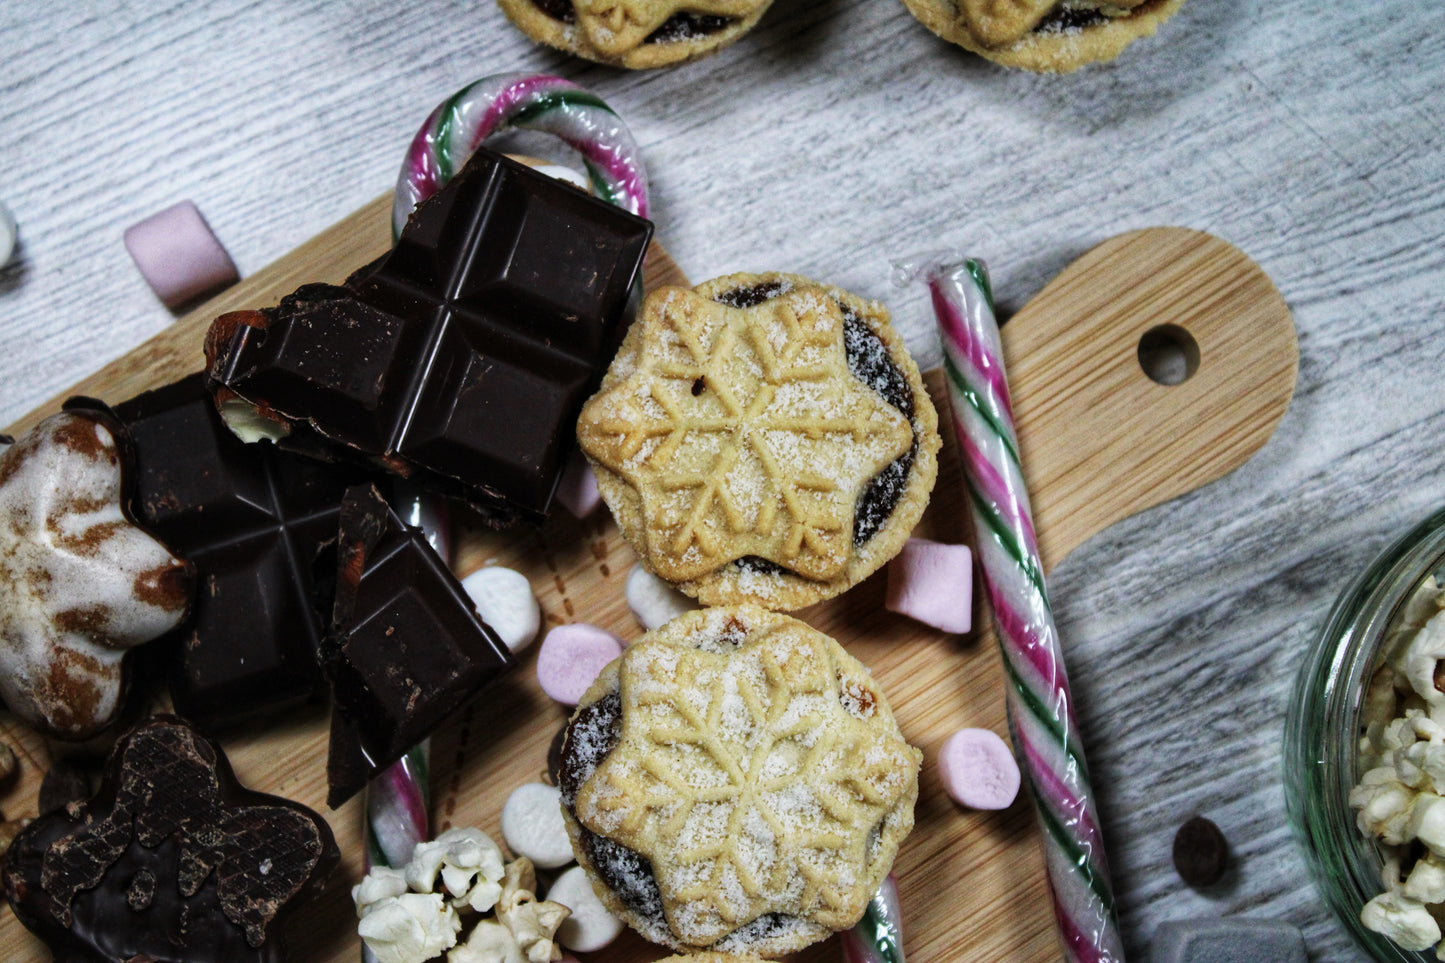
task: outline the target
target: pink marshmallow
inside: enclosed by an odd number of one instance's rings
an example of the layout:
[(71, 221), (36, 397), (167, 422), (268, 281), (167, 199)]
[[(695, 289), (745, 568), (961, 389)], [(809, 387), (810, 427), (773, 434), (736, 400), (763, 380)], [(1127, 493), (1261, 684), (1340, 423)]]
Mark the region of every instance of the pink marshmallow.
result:
[(971, 552), (967, 545), (952, 545), (911, 537), (896, 557), (889, 563), (885, 606), (889, 611), (904, 615), (949, 633), (965, 633), (971, 629), (973, 579)]
[(954, 733), (944, 744), (938, 756), (938, 767), (945, 790), (954, 801), (966, 807), (984, 810), (1001, 810), (1011, 805), (1018, 794), (1021, 781), (1020, 771), (1008, 744), (994, 732), (985, 729), (965, 728)]
[(546, 694), (563, 705), (575, 706), (604, 667), (623, 654), (622, 641), (607, 631), (586, 623), (576, 623), (555, 627), (543, 638), (537, 658), (537, 674), (539, 683)]
[(580, 451), (574, 451), (569, 459), (559, 480), (554, 499), (560, 503), (576, 518), (583, 518), (591, 514), (602, 501), (595, 476), (590, 465)]
[(239, 277), (236, 267), (193, 203), (188, 200), (169, 207), (133, 225), (124, 232), (124, 244), (143, 277), (158, 297), (167, 307), (174, 308), (199, 296), (235, 282)]

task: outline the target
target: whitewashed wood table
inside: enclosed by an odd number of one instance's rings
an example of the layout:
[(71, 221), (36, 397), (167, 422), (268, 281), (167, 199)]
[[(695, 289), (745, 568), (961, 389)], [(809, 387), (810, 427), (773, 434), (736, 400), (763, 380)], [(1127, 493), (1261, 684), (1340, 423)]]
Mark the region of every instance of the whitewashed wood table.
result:
[[(1128, 950), (1140, 957), (1159, 922), (1199, 916), (1277, 917), (1300, 925), (1317, 960), (1359, 957), (1316, 894), (1287, 827), (1279, 766), (1285, 704), (1298, 665), (1337, 592), (1389, 539), (1445, 499), (1445, 22), (1435, 4), (1404, 0), (1351, 4), (1280, 0), (1194, 0), (1154, 39), (1138, 43), (1117, 63), (1058, 78), (1003, 71), (934, 39), (894, 0), (778, 0), (757, 31), (716, 57), (666, 72), (623, 74), (533, 47), (485, 0), (244, 0), (187, 3), (12, 0), (0, 5), (0, 198), (20, 223), (19, 261), (0, 273), (0, 423), (6, 423), (169, 323), (120, 244), (124, 227), (182, 198), (196, 201), (245, 274), (269, 262), (390, 187), (409, 136), (436, 102), (472, 78), (505, 70), (555, 71), (597, 91), (629, 121), (651, 169), (658, 234), (695, 280), (741, 269), (797, 271), (887, 300), (924, 366), (938, 362), (930, 312), (919, 290), (891, 287), (891, 260), (948, 248), (986, 257), (1003, 309), (1021, 304), (1076, 255), (1113, 233), (1173, 223), (1210, 231), (1240, 246), (1271, 274), (1295, 313), (1302, 353), (1297, 395), (1277, 435), (1253, 461), (1221, 482), (1114, 527), (1068, 558), (1051, 580), (1107, 829)], [(1202, 896), (1182, 884), (1169, 863), (1173, 831), (1195, 812), (1217, 821), (1230, 841), (1237, 866), (1229, 883)]]

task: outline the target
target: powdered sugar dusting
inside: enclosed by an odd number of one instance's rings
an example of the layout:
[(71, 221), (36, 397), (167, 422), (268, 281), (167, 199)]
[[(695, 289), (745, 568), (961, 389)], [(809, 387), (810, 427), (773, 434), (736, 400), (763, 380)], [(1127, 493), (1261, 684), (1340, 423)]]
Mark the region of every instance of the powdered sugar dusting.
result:
[(854, 922), (887, 867), (878, 865), (877, 829), (915, 792), (918, 756), (903, 740), (860, 669), (830, 639), (785, 616), (746, 607), (691, 612), (630, 647), (623, 660), (621, 733), (617, 745), (575, 797), (577, 819), (590, 831), (605, 835), (649, 863), (678, 939), (696, 947), (734, 940), (754, 925), (773, 932), (799, 925), (843, 928)]

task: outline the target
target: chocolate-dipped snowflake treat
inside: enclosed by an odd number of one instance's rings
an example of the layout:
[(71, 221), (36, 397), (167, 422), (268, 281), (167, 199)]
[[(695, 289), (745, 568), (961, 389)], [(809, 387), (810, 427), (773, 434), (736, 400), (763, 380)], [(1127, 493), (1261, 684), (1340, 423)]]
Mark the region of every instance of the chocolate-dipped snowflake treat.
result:
[(748, 605), (689, 612), (637, 641), (592, 685), (569, 723), (559, 766), (559, 786), (575, 853), (605, 905), (649, 939), (682, 952), (708, 951), (769, 956), (790, 953), (855, 924), (888, 872), (903, 838), (911, 830), (921, 754), (904, 739), (876, 682), (834, 640), (787, 616)]
[(882, 305), (793, 274), (734, 274), (691, 289), (665, 286), (650, 293), (599, 389), (584, 408), (578, 424), (578, 442), (593, 465), (603, 497), (646, 568), (707, 604), (754, 603), (776, 609), (793, 609), (836, 595), (865, 578), (897, 553), (923, 512), (937, 474), (937, 417), (918, 372)]
[(288, 800), (242, 788), (221, 749), (175, 717), (156, 716), (135, 727), (116, 744), (97, 795), (39, 816), (16, 837), (3, 862), (4, 894), (19, 919), (48, 945), (57, 960), (115, 963), (149, 960), (195, 963), (279, 963), (286, 958), (278, 921), (317, 893), (340, 856), (327, 823), (311, 810)]

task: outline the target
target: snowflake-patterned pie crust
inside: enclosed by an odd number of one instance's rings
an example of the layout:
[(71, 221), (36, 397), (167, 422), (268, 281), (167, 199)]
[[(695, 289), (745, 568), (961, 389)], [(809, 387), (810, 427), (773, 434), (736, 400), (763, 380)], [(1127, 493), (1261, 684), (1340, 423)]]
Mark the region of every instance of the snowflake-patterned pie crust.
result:
[[(937, 420), (915, 368), (879, 305), (793, 275), (730, 275), (692, 290), (667, 286), (651, 293), (601, 386), (579, 417), (578, 441), (596, 471), (601, 492), (646, 568), (710, 605), (749, 601), (780, 609), (796, 608), (843, 591), (894, 555), (921, 514), (936, 474)], [(845, 342), (845, 311), (849, 311), (906, 397), (907, 414), (851, 369)], [(860, 500), (871, 483), (905, 461), (895, 506), (880, 531), (859, 543), (855, 526)], [(758, 303), (740, 307), (720, 301), (733, 285), (772, 284), (775, 292)]]
[(1087, 64), (1115, 59), (1132, 41), (1151, 35), (1182, 6), (1184, 0), (901, 0), (911, 13), (930, 30), (944, 39), (1002, 65), (1040, 72), (1067, 73)]
[(792, 618), (749, 605), (689, 612), (635, 643), (586, 695), (579, 710), (615, 692), (621, 706), (615, 745), (577, 789), (568, 821), (580, 859), (597, 880), (580, 827), (642, 856), (650, 865), (666, 918), (666, 931), (636, 914), (609, 890), (603, 899), (647, 937), (681, 950), (710, 949), (781, 956), (855, 924), (892, 864), (898, 845), (911, 828), (921, 754), (905, 741), (875, 681), (833, 639)]
[(594, 61), (634, 69), (670, 66), (701, 57), (728, 45), (753, 28), (773, 0), (497, 0), (502, 10), (514, 24), (535, 40)]

